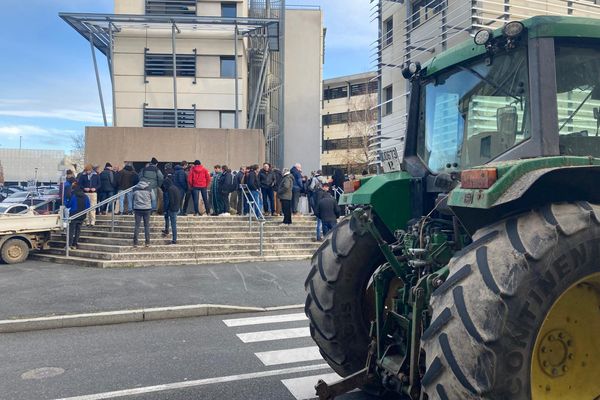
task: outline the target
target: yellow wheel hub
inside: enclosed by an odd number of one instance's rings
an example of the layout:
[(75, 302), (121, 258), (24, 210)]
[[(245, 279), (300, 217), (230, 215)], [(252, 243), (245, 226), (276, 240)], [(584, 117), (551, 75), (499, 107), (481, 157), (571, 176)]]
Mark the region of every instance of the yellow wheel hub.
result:
[(592, 400), (600, 398), (600, 272), (590, 276), (573, 285), (563, 293), (551, 308), (544, 321), (537, 337), (531, 364), (531, 384), (532, 400)]
[(21, 248), (19, 246), (13, 245), (8, 250), (8, 254), (10, 258), (15, 259), (16, 259), (22, 256), (23, 252)]

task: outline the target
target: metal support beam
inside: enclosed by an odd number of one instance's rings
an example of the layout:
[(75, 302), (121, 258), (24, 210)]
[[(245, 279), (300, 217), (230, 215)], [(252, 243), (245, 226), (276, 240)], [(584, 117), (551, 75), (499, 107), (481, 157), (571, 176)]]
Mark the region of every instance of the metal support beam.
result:
[(234, 125), (235, 129), (239, 129), (239, 95), (238, 58), (238, 27), (236, 23), (234, 33), (234, 66), (235, 72), (234, 70), (235, 86), (235, 108)]
[(286, 0), (281, 0), (280, 4), (279, 27), (279, 36), (280, 78), (279, 101), (278, 107), (279, 119), (278, 123), (279, 127), (278, 138), (278, 157), (279, 159), (274, 162), (284, 169), (285, 156), (284, 158), (285, 144), (285, 63), (285, 24)]
[(101, 85), (98, 69), (93, 38), (93, 35), (90, 31), (89, 38), (92, 55), (92, 58), (94, 67), (100, 102), (102, 113), (104, 125), (106, 128), (107, 124), (107, 120)]
[(269, 59), (269, 48), (268, 41), (266, 41), (264, 51), (263, 58), (259, 75), (258, 83), (254, 94), (251, 106), (250, 115), (250, 120), (249, 127), (254, 130), (256, 126), (256, 120), (259, 112), (260, 104), (263, 94), (266, 77), (267, 70), (266, 69), (267, 63)]
[(176, 23), (172, 23), (172, 58), (173, 80), (173, 94), (174, 98), (173, 102), (174, 106), (174, 116), (175, 128), (179, 127), (178, 126), (178, 115), (177, 94), (177, 73), (176, 66), (177, 68), (176, 57), (176, 40), (175, 38), (176, 34), (176, 30), (179, 31), (175, 24)]
[(113, 127), (117, 126), (116, 107), (115, 96), (114, 73), (114, 55), (113, 34), (114, 36), (113, 29), (113, 25), (109, 23), (109, 70), (111, 78), (112, 90), (111, 88), (112, 100), (112, 123)]

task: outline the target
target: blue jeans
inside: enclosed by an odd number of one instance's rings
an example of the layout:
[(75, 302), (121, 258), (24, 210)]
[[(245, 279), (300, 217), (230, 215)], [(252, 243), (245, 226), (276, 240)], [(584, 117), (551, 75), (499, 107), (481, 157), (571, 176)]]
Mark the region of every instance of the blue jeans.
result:
[(169, 225), (171, 225), (172, 233), (172, 242), (176, 242), (177, 240), (177, 225), (176, 223), (178, 211), (165, 211), (164, 217), (165, 219), (165, 231), (168, 235), (169, 229)]
[(325, 229), (322, 229), (322, 223), (321, 219), (317, 218), (316, 221), (316, 236), (317, 240), (321, 240), (322, 236), (322, 231)]
[(151, 189), (151, 211), (156, 211), (157, 207), (157, 188), (153, 188), (155, 189)]
[[(122, 214), (126, 213), (125, 212), (125, 208), (124, 205), (126, 199), (127, 201), (127, 212), (132, 213), (133, 204), (132, 201), (133, 192), (128, 192), (123, 196), (119, 198), (119, 209)], [(123, 192), (123, 190), (119, 190), (118, 194), (119, 193)]]
[(192, 188), (192, 197), (194, 206), (194, 210), (196, 214), (200, 214), (199, 209), (199, 194), (203, 195), (202, 196), (202, 199), (205, 207), (206, 213), (208, 216), (210, 213), (210, 205), (208, 201), (207, 190), (207, 188)]
[(262, 192), (264, 211), (267, 213), (274, 213), (275, 211), (274, 194), (273, 188), (261, 188), (261, 194)]
[(251, 192), (255, 205), (254, 204), (255, 212), (257, 217), (261, 215), (262, 215), (262, 207), (263, 209), (260, 193), (258, 190), (253, 190), (249, 191)]
[(337, 222), (335, 221), (322, 221), (323, 229), (323, 235), (326, 236), (328, 232), (334, 228), (337, 224)]
[[(104, 201), (105, 200), (113, 196), (114, 196), (115, 192), (98, 192), (98, 202)], [(100, 211), (102, 212), (106, 212), (107, 210), (112, 211), (112, 204), (110, 203), (104, 205), (100, 207)]]

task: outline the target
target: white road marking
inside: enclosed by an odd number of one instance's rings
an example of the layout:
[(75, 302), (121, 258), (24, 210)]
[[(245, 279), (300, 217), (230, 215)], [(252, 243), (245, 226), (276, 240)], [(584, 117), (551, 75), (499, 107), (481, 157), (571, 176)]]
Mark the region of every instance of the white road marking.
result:
[(310, 335), (310, 329), (307, 327), (300, 328), (283, 329), (264, 331), (244, 333), (237, 334), (241, 341), (245, 343), (250, 343), (294, 338), (309, 337)]
[(253, 317), (233, 319), (227, 319), (222, 321), (229, 327), (235, 327), (253, 325), (266, 324), (284, 322), (299, 321), (308, 319), (304, 313), (294, 313), (292, 314), (286, 314), (269, 316), (257, 317)]
[(297, 348), (272, 351), (260, 352), (255, 354), (263, 363), (266, 366), (292, 363), (308, 361), (320, 360), (322, 359), (317, 346), (313, 346), (309, 347)]
[(281, 381), (296, 399), (297, 400), (304, 400), (316, 398), (315, 386), (320, 378), (321, 379), (328, 383), (331, 383), (341, 379), (339, 375), (335, 373), (330, 373), (330, 374), (310, 376), (290, 379), (286, 379)]
[(211, 384), (232, 382), (244, 380), (248, 380), (267, 377), (305, 372), (331, 368), (326, 364), (318, 364), (312, 365), (283, 369), (220, 377), (189, 381), (180, 382), (130, 389), (108, 392), (79, 396), (64, 398), (57, 400), (99, 400), (116, 398), (120, 397), (159, 392), (170, 390), (209, 385)]

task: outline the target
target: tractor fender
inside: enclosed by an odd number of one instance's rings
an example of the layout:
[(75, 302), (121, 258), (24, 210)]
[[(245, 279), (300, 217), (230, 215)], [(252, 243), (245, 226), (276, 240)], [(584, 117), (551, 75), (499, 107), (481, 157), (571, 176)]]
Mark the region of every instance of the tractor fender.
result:
[(544, 168), (531, 171), (524, 174), (513, 182), (507, 190), (488, 208), (479, 208), (450, 204), (452, 210), (470, 234), (474, 233), (477, 229), (513, 215), (552, 203), (586, 201), (593, 203), (600, 203), (600, 166), (587, 165), (589, 166), (565, 166), (550, 168)]

